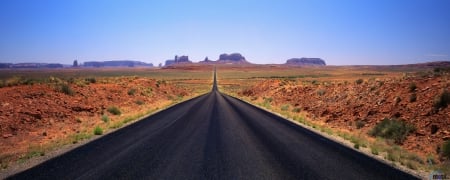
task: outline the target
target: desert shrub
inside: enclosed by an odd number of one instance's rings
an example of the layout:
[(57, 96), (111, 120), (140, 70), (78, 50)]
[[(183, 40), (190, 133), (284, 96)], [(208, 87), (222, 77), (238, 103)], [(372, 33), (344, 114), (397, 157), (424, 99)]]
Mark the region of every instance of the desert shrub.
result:
[(143, 105), (145, 103), (141, 100), (137, 100), (134, 102), (138, 105)]
[(409, 92), (414, 92), (417, 88), (416, 84), (415, 83), (411, 83), (409, 86)]
[(109, 117), (108, 116), (104, 114), (104, 116), (103, 114), (101, 118), (102, 120), (102, 121), (106, 123), (109, 122)]
[(96, 78), (92, 77), (88, 78), (85, 78), (85, 81), (91, 83), (96, 83)]
[(97, 135), (102, 135), (103, 133), (103, 129), (101, 127), (97, 126), (94, 130), (94, 134)]
[(372, 129), (369, 133), (369, 135), (376, 137), (381, 137), (394, 140), (395, 143), (400, 144), (405, 140), (409, 133), (415, 131), (415, 127), (413, 125), (406, 123), (403, 121), (395, 119), (391, 119), (385, 118)]
[(314, 85), (319, 85), (321, 83), (316, 80), (312, 80), (311, 84), (312, 83)]
[(301, 111), (301, 108), (297, 107), (296, 107), (292, 109), (292, 112), (296, 112), (297, 113)]
[(447, 140), (442, 146), (442, 151), (441, 151), (443, 155), (444, 156), (450, 159), (450, 140)]
[(357, 84), (362, 84), (364, 82), (363, 79), (358, 79), (354, 82)]
[(378, 148), (374, 147), (371, 147), (371, 153), (375, 155), (378, 155), (379, 153), (379, 152)]
[(136, 93), (136, 89), (133, 88), (128, 90), (128, 95), (134, 95)]
[(282, 105), (281, 108), (282, 111), (288, 111), (289, 109), (289, 105), (285, 104), (286, 105)]
[(323, 89), (319, 89), (317, 92), (317, 93), (319, 96), (323, 96), (326, 92), (327, 91)]
[(70, 96), (74, 95), (74, 91), (72, 90), (68, 84), (62, 84), (60, 88), (60, 91), (67, 95), (72, 95)]
[(107, 111), (114, 115), (120, 115), (121, 113), (120, 109), (115, 106), (111, 106), (107, 108)]
[(447, 107), (447, 106), (450, 102), (450, 94), (447, 90), (443, 90), (443, 92), (439, 95), (435, 97), (433, 105), (435, 109), (443, 108)]
[(270, 108), (271, 104), (271, 103), (273, 100), (273, 98), (269, 97), (265, 98), (267, 97), (262, 98), (264, 99), (263, 106), (267, 108)]
[(359, 129), (363, 127), (364, 127), (365, 123), (365, 122), (361, 120), (357, 120), (356, 123), (356, 128)]
[(414, 93), (410, 95), (409, 101), (411, 102), (415, 102), (417, 99), (417, 95)]
[(359, 149), (360, 147), (359, 143), (355, 143), (354, 146), (355, 149)]

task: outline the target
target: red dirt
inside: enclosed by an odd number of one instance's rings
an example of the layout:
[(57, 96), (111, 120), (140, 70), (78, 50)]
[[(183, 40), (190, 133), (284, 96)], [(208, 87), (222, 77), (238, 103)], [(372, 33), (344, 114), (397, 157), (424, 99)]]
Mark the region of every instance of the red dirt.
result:
[[(389, 78), (381, 79), (364, 79), (364, 83), (358, 84), (353, 81), (349, 82), (343, 81), (321, 82), (317, 85), (294, 80), (265, 80), (258, 83), (249, 88), (239, 92), (239, 96), (246, 96), (257, 102), (262, 102), (264, 97), (273, 98), (272, 105), (278, 107), (286, 104), (290, 105), (290, 110), (294, 107), (299, 108), (308, 114), (310, 119), (320, 121), (333, 128), (344, 129), (348, 131), (358, 131), (354, 122), (361, 121), (366, 124), (361, 129), (365, 134), (384, 118), (396, 117), (413, 124), (418, 129), (415, 133), (409, 135), (402, 145), (406, 149), (417, 153), (423, 156), (430, 154), (436, 154), (436, 149), (441, 146), (444, 141), (450, 139), (450, 107), (442, 108), (436, 111), (433, 107), (434, 98), (441, 94), (444, 89), (450, 90), (449, 75), (441, 76)], [(417, 85), (416, 91), (410, 91), (409, 86), (413, 83)], [(412, 94), (416, 94), (417, 99), (414, 103), (409, 101)], [(436, 132), (431, 131), (434, 128), (438, 128)]]
[[(70, 84), (69, 87), (75, 92), (73, 96), (62, 93), (58, 84), (46, 84), (24, 85), (0, 88), (0, 153), (0, 158), (6, 158), (15, 159), (27, 152), (30, 147), (49, 143), (57, 141), (65, 137), (85, 131), (92, 133), (92, 129), (99, 124), (103, 125), (105, 124), (101, 119), (102, 114), (106, 114), (111, 118), (111, 122), (117, 121), (122, 119), (127, 115), (132, 115), (138, 113), (144, 113), (150, 109), (167, 105), (178, 96), (191, 96), (191, 90), (183, 88), (161, 81), (159, 82), (154, 79), (132, 77), (134, 78), (111, 78), (85, 85)], [(108, 106), (116, 106), (122, 111), (122, 115), (117, 116), (107, 112)], [(136, 89), (135, 93), (129, 94), (129, 89)], [(143, 101), (144, 105), (138, 105), (136, 101)]]

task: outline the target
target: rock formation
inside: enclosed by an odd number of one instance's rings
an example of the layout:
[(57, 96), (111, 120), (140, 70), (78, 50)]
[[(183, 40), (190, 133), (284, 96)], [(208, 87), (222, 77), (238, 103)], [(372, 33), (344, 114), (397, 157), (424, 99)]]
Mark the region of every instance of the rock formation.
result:
[(117, 60), (113, 61), (92, 61), (84, 62), (84, 66), (87, 67), (129, 67), (142, 66), (146, 66), (153, 67), (153, 64), (149, 63), (139, 62), (141, 61), (123, 60)]
[(174, 59), (172, 59), (166, 60), (165, 65), (166, 66), (178, 64), (182, 64), (191, 63), (193, 62), (189, 60), (189, 57), (184, 55), (179, 57), (176, 55)]
[(306, 58), (302, 57), (304, 58), (292, 58), (287, 60), (286, 63), (288, 65), (306, 66), (324, 66), (326, 65), (325, 61), (320, 58)]
[(218, 60), (216, 61), (212, 61), (207, 58), (203, 61), (198, 62), (200, 63), (217, 64), (246, 64), (250, 63), (246, 61), (245, 57), (240, 54), (241, 53), (237, 53), (227, 54), (225, 53), (220, 55)]
[(230, 54), (221, 54), (219, 57), (219, 61), (234, 61), (238, 62), (241, 61), (245, 62), (246, 60), (244, 56), (243, 56), (239, 53), (234, 53)]

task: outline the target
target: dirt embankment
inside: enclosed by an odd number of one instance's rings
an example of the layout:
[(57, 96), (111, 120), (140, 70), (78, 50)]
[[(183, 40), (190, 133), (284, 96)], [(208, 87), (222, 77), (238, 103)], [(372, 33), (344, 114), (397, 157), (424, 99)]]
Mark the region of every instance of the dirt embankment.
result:
[[(99, 126), (106, 130), (113, 124), (138, 113), (145, 113), (166, 106), (187, 96), (192, 96), (191, 90), (174, 85), (164, 81), (146, 78), (128, 77), (124, 78), (107, 78), (99, 80), (88, 79), (71, 83), (61, 82), (30, 85), (23, 85), (0, 88), (0, 158), (3, 167), (5, 162), (15, 160), (24, 156), (24, 153), (30, 153), (30, 148), (58, 142), (69, 136), (76, 136), (73, 143), (77, 140), (93, 134), (94, 127)], [(107, 110), (111, 107), (117, 107), (120, 113)]]
[(241, 91), (238, 95), (249, 97), (253, 102), (264, 103), (271, 103), (271, 106), (290, 108), (289, 110), (307, 112), (309, 119), (321, 122), (330, 127), (351, 131), (360, 131), (366, 134), (378, 123), (385, 118), (398, 118), (412, 124), (416, 127), (416, 131), (408, 136), (401, 146), (410, 151), (426, 156), (430, 154), (436, 155), (445, 140), (450, 140), (450, 107), (436, 107), (435, 103), (444, 90), (450, 90), (449, 74), (441, 76), (388, 78), (382, 79), (363, 79), (355, 81), (330, 81), (326, 82), (290, 80), (264, 80), (249, 88)]

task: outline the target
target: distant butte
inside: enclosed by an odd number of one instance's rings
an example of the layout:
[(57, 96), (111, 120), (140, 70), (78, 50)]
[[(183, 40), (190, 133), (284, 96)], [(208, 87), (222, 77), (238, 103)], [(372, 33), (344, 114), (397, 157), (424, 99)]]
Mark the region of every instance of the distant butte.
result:
[(225, 53), (220, 55), (218, 60), (217, 61), (213, 61), (206, 59), (204, 61), (200, 61), (199, 63), (208, 64), (251, 64), (245, 59), (246, 58), (239, 53), (225, 54), (227, 53)]
[(308, 58), (302, 57), (304, 58), (293, 58), (289, 59), (286, 61), (286, 65), (303, 66), (324, 66), (326, 65), (325, 61), (320, 58)]

